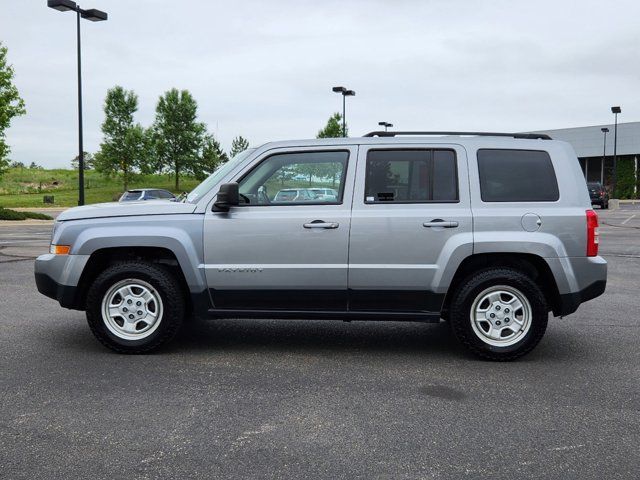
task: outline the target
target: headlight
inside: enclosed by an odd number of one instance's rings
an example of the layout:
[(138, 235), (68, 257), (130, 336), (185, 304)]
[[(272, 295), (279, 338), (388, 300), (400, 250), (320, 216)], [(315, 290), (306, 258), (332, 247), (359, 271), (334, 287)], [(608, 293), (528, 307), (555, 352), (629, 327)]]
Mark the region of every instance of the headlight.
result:
[(56, 233), (61, 223), (62, 222), (55, 221), (52, 230), (50, 242), (50, 253), (58, 255), (65, 255), (69, 254), (71, 247), (68, 245), (57, 245), (53, 243), (56, 241)]
[(54, 221), (51, 233), (51, 236), (50, 243), (52, 243), (55, 236), (57, 230), (60, 224), (60, 222), (56, 220), (57, 221)]

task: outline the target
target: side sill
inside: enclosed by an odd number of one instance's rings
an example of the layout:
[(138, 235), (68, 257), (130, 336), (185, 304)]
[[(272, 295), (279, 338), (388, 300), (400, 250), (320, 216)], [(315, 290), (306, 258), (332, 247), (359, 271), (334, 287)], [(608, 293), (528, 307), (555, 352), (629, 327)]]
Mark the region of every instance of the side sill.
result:
[(245, 319), (291, 319), (322, 320), (337, 320), (350, 321), (354, 320), (381, 321), (416, 321), (430, 323), (438, 323), (440, 320), (440, 312), (399, 312), (377, 311), (318, 311), (296, 310), (246, 310), (224, 309), (209, 309), (208, 314), (209, 318), (226, 319), (232, 319), (236, 318)]

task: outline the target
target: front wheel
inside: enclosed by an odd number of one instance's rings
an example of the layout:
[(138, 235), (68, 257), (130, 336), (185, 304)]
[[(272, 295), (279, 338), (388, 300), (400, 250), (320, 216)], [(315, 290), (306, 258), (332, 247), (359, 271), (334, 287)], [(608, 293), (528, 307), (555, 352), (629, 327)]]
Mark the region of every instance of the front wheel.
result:
[(539, 287), (526, 275), (516, 270), (508, 268), (491, 268), (474, 273), (465, 279), (452, 298), (450, 319), (453, 330), (459, 341), (477, 355), (487, 359), (502, 361), (513, 360), (522, 356), (529, 352), (539, 343), (546, 329), (548, 314), (545, 297)]
[(145, 262), (124, 262), (110, 266), (95, 279), (88, 291), (86, 315), (89, 326), (98, 340), (107, 347), (121, 353), (147, 353), (170, 341), (180, 329), (185, 313), (185, 302), (180, 284), (169, 271), (158, 265)]

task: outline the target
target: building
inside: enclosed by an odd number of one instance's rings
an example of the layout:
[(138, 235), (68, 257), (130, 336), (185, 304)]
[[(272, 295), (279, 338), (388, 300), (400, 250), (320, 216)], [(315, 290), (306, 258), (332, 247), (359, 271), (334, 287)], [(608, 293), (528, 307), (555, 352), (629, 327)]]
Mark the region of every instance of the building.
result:
[[(533, 133), (546, 133), (554, 139), (566, 141), (571, 144), (575, 150), (586, 178), (587, 182), (599, 182), (609, 187), (612, 183), (614, 145), (614, 124), (551, 130), (537, 131)], [(637, 179), (638, 159), (640, 159), (640, 122), (629, 122), (627, 123), (618, 123), (617, 132), (617, 147), (618, 177), (620, 182), (620, 173), (622, 168), (633, 168), (633, 183), (630, 187), (635, 194), (637, 190)]]

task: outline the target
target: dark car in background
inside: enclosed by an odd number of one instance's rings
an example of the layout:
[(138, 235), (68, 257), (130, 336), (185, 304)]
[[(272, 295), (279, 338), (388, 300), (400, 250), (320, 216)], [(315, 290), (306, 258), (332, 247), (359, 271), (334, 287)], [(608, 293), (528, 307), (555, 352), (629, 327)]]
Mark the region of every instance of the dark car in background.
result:
[(592, 206), (593, 205), (599, 205), (603, 209), (608, 209), (609, 203), (609, 195), (606, 189), (603, 185), (598, 182), (588, 182), (587, 185)]
[(175, 199), (175, 195), (169, 191), (162, 189), (136, 189), (132, 190), (129, 190), (123, 193), (118, 202), (136, 201), (147, 200), (170, 200)]

